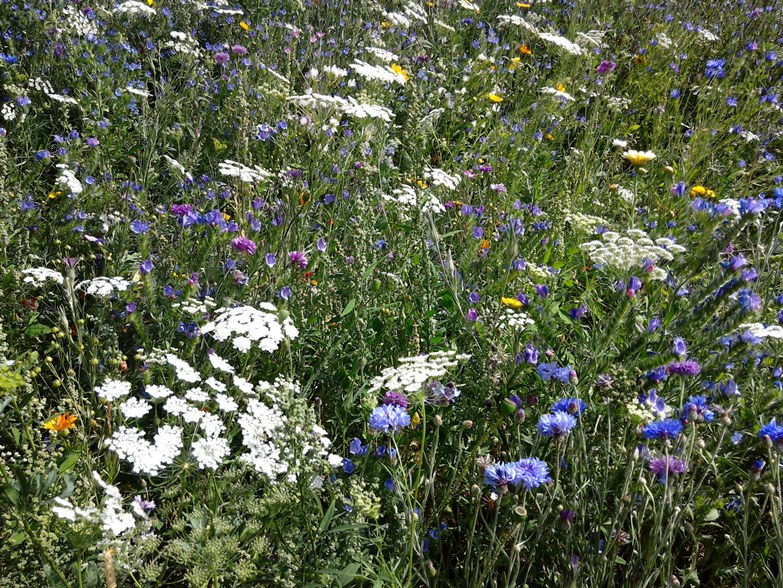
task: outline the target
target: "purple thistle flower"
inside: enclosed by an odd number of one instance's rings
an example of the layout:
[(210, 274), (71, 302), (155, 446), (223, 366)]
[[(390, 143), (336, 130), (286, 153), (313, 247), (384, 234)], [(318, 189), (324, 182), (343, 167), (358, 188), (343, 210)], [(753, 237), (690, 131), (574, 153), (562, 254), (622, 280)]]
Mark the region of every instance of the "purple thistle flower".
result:
[(245, 253), (246, 255), (251, 256), (256, 253), (257, 247), (255, 242), (248, 238), (243, 236), (235, 238), (231, 241), (231, 245), (233, 249), (239, 252)]
[(673, 362), (667, 366), (667, 370), (670, 374), (684, 376), (695, 376), (699, 374), (701, 370), (701, 367), (699, 363), (693, 360), (687, 360), (679, 362)]

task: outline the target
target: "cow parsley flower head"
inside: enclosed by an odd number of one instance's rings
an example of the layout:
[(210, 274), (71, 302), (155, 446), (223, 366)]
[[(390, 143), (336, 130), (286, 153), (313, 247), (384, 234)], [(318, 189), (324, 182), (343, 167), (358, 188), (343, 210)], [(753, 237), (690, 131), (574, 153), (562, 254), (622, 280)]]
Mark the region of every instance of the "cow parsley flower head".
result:
[(120, 411), (126, 419), (137, 418), (141, 418), (147, 414), (151, 410), (152, 406), (146, 401), (142, 399), (134, 397), (130, 397), (120, 405)]
[(261, 303), (258, 309), (250, 306), (241, 306), (217, 309), (213, 320), (200, 329), (203, 334), (210, 334), (219, 341), (231, 340), (234, 348), (246, 354), (254, 344), (260, 349), (271, 353), (278, 349), (284, 338), (295, 339), (298, 335), (298, 331), (289, 317), (282, 319), (274, 306), (267, 303)]
[(128, 395), (131, 390), (131, 383), (123, 381), (111, 379), (108, 379), (101, 385), (96, 388), (95, 391), (99, 398), (108, 402), (112, 402)]
[(40, 286), (49, 281), (53, 281), (61, 285), (64, 283), (64, 277), (60, 272), (44, 267), (40, 267), (36, 268), (29, 268), (22, 271), (21, 273), (25, 275), (23, 282), (31, 284), (35, 286)]
[(87, 294), (93, 295), (104, 298), (108, 298), (112, 296), (117, 292), (125, 291), (130, 287), (131, 283), (127, 280), (121, 277), (99, 277), (84, 281), (75, 286), (78, 289), (84, 289)]
[(231, 160), (225, 160), (219, 164), (219, 173), (225, 176), (238, 178), (241, 182), (248, 183), (253, 183), (262, 181), (270, 178), (272, 174), (268, 171), (258, 166), (249, 167)]
[(182, 429), (171, 425), (162, 425), (158, 430), (152, 443), (147, 440), (142, 430), (123, 426), (116, 430), (107, 443), (107, 447), (115, 453), (121, 459), (130, 462), (134, 473), (156, 476), (180, 454), (182, 447)]
[(454, 351), (444, 351), (403, 358), (399, 360), (400, 365), (395, 368), (385, 368), (380, 375), (372, 380), (369, 390), (370, 393), (377, 392), (383, 389), (388, 390), (396, 390), (410, 394), (420, 391), (428, 382), (442, 378), (447, 374), (449, 369), (456, 367), (462, 361), (469, 359), (469, 355), (459, 354)]
[(155, 9), (147, 4), (137, 0), (126, 0), (114, 9), (113, 13), (131, 16), (151, 17), (156, 15), (157, 13)]

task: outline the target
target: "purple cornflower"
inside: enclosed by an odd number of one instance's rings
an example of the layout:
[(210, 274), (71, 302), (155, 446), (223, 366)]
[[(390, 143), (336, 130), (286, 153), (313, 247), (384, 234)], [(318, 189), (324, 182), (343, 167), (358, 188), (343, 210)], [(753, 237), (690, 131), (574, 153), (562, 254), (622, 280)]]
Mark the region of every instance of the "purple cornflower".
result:
[(673, 342), (673, 350), (675, 354), (680, 357), (684, 357), (686, 354), (687, 348), (684, 340), (680, 337), (676, 337)]
[(683, 426), (679, 420), (673, 419), (663, 419), (665, 420), (655, 421), (647, 425), (643, 429), (643, 435), (648, 439), (652, 439), (667, 440), (676, 438), (682, 432)]
[(257, 246), (255, 242), (248, 238), (243, 236), (235, 238), (231, 241), (231, 245), (234, 250), (244, 253), (249, 256), (254, 255), (257, 249)]
[(698, 396), (691, 396), (688, 401), (683, 407), (681, 413), (681, 420), (684, 422), (689, 421), (706, 422), (710, 422), (714, 420), (714, 413), (710, 408), (705, 397), (700, 395)]
[(135, 513), (139, 516), (145, 518), (152, 512), (156, 506), (154, 502), (145, 500), (139, 495), (135, 496), (132, 504), (132, 508)]
[(372, 412), (369, 419), (369, 426), (371, 430), (389, 433), (395, 433), (401, 429), (409, 426), (411, 422), (410, 416), (405, 409), (397, 405), (389, 405), (383, 404), (376, 407)]
[(612, 72), (616, 67), (616, 63), (610, 61), (604, 60), (597, 66), (596, 70), (598, 74), (603, 75)]
[(666, 367), (669, 374), (684, 376), (695, 376), (699, 374), (701, 370), (699, 363), (693, 360), (687, 360), (679, 362), (672, 362)]
[(304, 253), (299, 251), (294, 251), (289, 254), (289, 259), (292, 265), (298, 265), (301, 269), (305, 269), (308, 265), (308, 261)]
[(649, 467), (652, 472), (659, 476), (661, 484), (665, 484), (670, 477), (680, 474), (686, 471), (687, 467), (684, 461), (672, 456), (661, 456), (650, 460)]
[(222, 65), (226, 63), (230, 60), (230, 55), (226, 52), (221, 51), (221, 52), (216, 53), (214, 56), (215, 61), (218, 65)]
[(409, 401), (406, 395), (395, 391), (387, 391), (382, 400), (381, 401), (383, 405), (392, 405), (407, 409), (409, 405)]
[(557, 438), (561, 438), (568, 434), (577, 424), (576, 418), (572, 415), (566, 412), (560, 411), (556, 411), (551, 414), (546, 414), (541, 416), (537, 426), (539, 433), (545, 436), (553, 436)]

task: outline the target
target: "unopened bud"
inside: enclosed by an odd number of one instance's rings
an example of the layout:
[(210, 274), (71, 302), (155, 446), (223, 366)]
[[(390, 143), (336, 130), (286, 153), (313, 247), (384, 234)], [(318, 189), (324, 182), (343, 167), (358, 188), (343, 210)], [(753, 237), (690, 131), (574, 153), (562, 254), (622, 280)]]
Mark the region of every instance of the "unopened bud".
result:
[(436, 427), (440, 427), (442, 424), (442, 417), (439, 415), (435, 415), (435, 416), (433, 419), (433, 423)]
[(473, 427), (473, 423), (474, 424), (472, 420), (466, 420), (464, 421), (463, 421), (462, 425), (465, 429), (469, 429)]

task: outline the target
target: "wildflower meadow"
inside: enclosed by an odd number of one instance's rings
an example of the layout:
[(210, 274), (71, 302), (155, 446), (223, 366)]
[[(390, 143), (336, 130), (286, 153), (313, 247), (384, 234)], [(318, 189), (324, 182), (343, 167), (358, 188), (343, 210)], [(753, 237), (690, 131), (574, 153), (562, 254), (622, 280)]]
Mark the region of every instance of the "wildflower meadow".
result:
[(582, 0), (0, 0), (0, 587), (468, 587), (783, 587), (783, 5), (777, 0), (668, 1)]

